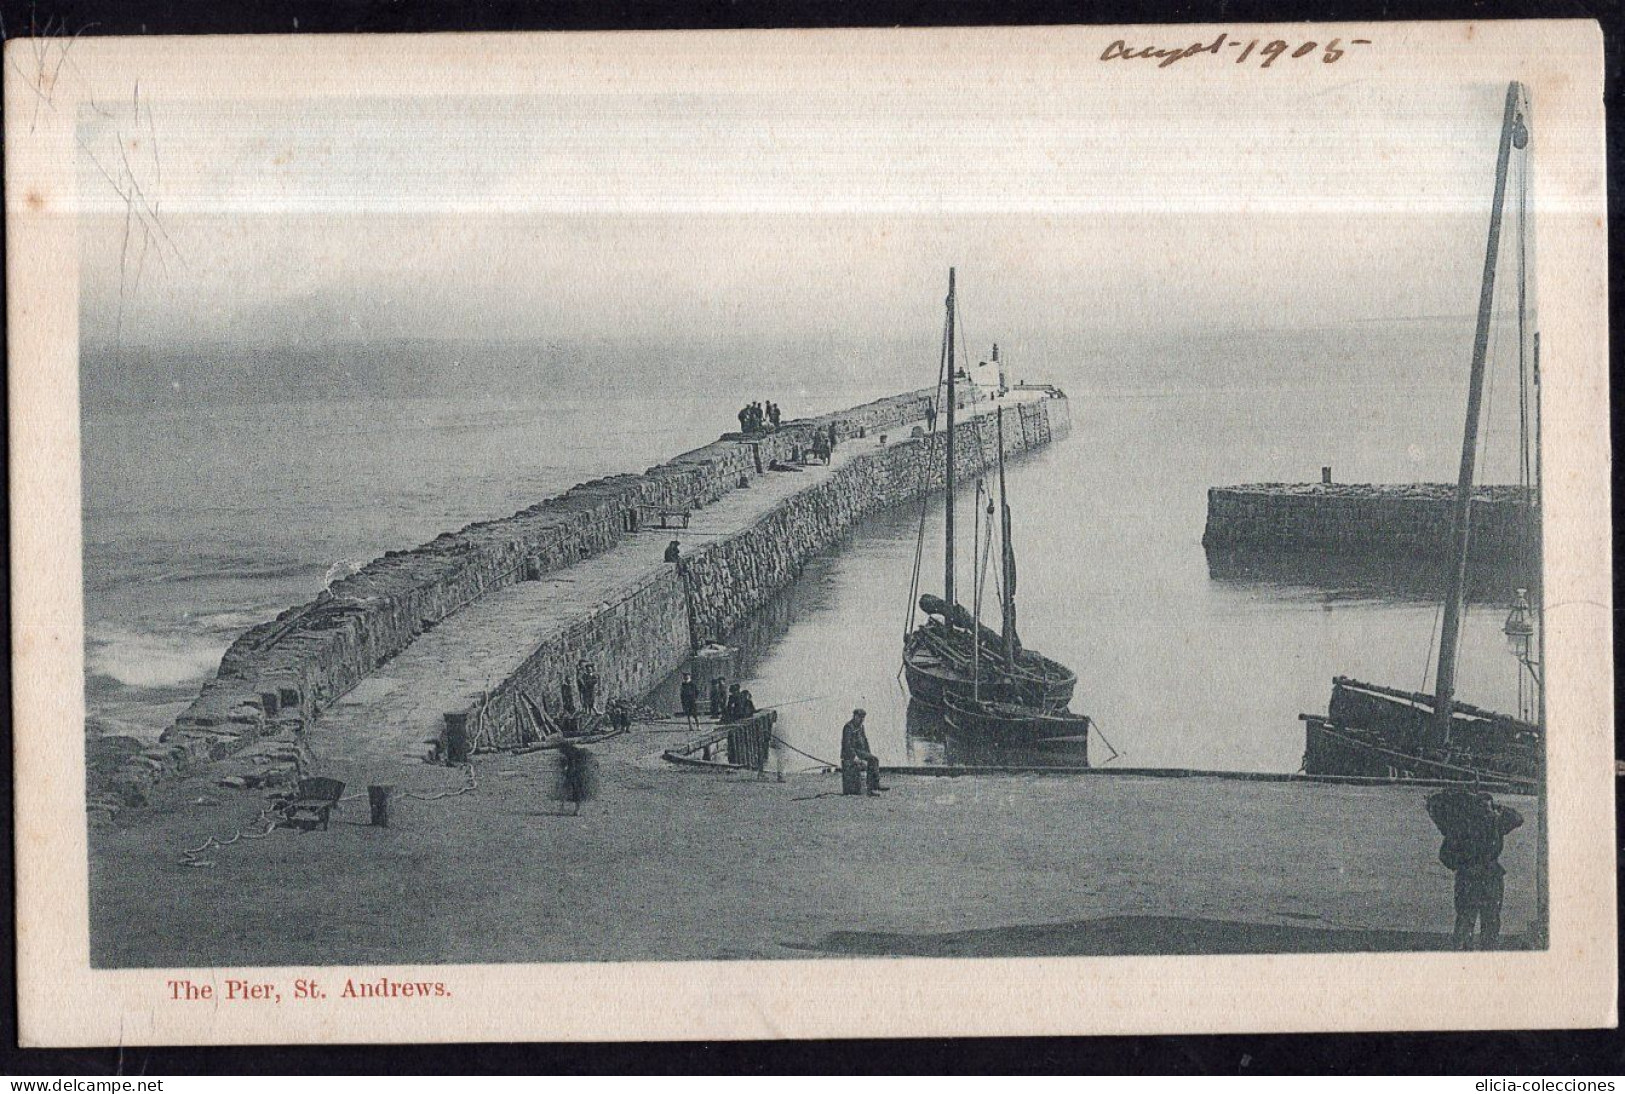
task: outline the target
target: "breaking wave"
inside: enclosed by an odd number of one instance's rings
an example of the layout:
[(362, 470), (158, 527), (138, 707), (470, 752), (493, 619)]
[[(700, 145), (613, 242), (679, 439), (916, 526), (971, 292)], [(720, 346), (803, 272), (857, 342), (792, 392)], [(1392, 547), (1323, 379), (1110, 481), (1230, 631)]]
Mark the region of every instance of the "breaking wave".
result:
[(88, 635), (86, 655), (87, 676), (101, 676), (128, 687), (144, 689), (168, 689), (199, 683), (215, 672), (230, 641), (214, 635), (178, 633), (164, 634), (109, 628)]

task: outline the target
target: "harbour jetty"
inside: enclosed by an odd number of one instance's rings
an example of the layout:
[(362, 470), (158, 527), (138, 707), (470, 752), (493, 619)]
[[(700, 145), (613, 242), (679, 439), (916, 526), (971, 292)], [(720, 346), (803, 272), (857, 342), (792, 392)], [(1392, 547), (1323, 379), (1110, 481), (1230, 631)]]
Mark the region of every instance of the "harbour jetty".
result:
[[(1211, 550), (1281, 553), (1307, 553), (1442, 561), (1450, 557), (1454, 484), (1361, 484), (1324, 482), (1316, 483), (1266, 483), (1209, 488), (1203, 546)], [(1520, 486), (1478, 486), (1472, 508), (1472, 558), (1480, 565), (1510, 565), (1522, 558), (1539, 529), (1539, 511)]]
[[(316, 598), (244, 633), (228, 648), (216, 675), (156, 745), (92, 772), (91, 807), (102, 812), (146, 803), (155, 786), (247, 749), (273, 757), (301, 745), (318, 725), (326, 759), (367, 769), (444, 750), (448, 728), (501, 747), (519, 740), (521, 693), (557, 713), (561, 688), (582, 658), (595, 663), (602, 696), (642, 696), (707, 641), (721, 639), (794, 578), (808, 559), (833, 544), (855, 521), (931, 489), (943, 479), (942, 436), (923, 427), (934, 391), (925, 388), (816, 418), (787, 421), (772, 432), (730, 435), (643, 472), (589, 481), (501, 520), (475, 523), (409, 551), (392, 552), (327, 588)], [(1026, 387), (1004, 396), (1006, 453), (1011, 456), (1046, 445), (1069, 432), (1068, 400), (1054, 388)], [(954, 463), (967, 479), (997, 460), (993, 400), (967, 403)], [(835, 438), (835, 451), (824, 464), (805, 460), (815, 437)], [(673, 537), (682, 545), (677, 563), (664, 562), (664, 548)]]

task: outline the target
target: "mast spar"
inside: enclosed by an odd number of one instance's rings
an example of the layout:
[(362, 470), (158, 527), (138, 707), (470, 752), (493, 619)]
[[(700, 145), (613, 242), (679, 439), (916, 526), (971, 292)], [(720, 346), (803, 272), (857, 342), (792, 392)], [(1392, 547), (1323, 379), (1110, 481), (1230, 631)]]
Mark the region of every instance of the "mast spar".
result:
[(953, 609), (957, 603), (955, 589), (955, 509), (954, 502), (956, 482), (955, 471), (955, 425), (956, 395), (954, 350), (956, 301), (955, 294), (955, 269), (951, 267), (949, 273), (945, 346), (947, 373), (945, 504), (945, 559), (944, 598), (949, 608), (945, 621), (950, 632), (954, 628)]
[(1004, 410), (1001, 405), (996, 411), (999, 499), (1001, 523), (1001, 547), (1000, 592), (1003, 648), (1006, 673), (1015, 673), (1015, 653), (1016, 627), (1014, 595), (1015, 591), (1015, 561), (1012, 540), (1011, 516), (1005, 482), (1005, 453), (1002, 415)]
[(1515, 139), (1520, 149), (1527, 144), (1527, 132), (1521, 110), (1523, 87), (1515, 81), (1508, 86), (1498, 151), (1485, 261), (1473, 351), (1463, 445), (1453, 513), (1453, 538), (1448, 590), (1444, 605), (1436, 680), (1435, 721), (1441, 739), (1448, 739), (1452, 718), (1456, 664), (1467, 571), (1472, 495), (1484, 378), (1510, 155)]

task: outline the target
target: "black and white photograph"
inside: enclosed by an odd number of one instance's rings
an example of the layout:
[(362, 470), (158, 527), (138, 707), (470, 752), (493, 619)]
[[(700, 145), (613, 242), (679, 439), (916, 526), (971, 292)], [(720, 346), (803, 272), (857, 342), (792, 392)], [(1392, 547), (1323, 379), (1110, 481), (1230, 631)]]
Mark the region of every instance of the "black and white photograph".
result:
[[(894, 1031), (1065, 1032), (1129, 1028), (1404, 1028), (1419, 1021), (1383, 985), (1451, 1027), (1614, 1021), (1610, 583), (1600, 39), (1593, 24), (1213, 26), (418, 38), (11, 40), (5, 49), (10, 261), (57, 291), (13, 339), (14, 563), (58, 575), (18, 596), (18, 823), (23, 1025), (51, 1040), (369, 1036), (587, 1036), (572, 991), (596, 1014), (678, 998), (649, 1036), (853, 1032), (789, 1005), (794, 976), (884, 985), (868, 1006), (951, 981), (938, 1002), (892, 1003)], [(1107, 1003), (1127, 970), (1167, 969), (1162, 1019)], [(32, 969), (59, 959), (111, 990), (79, 1014)], [(1365, 988), (1304, 1008), (1318, 958)], [(1544, 987), (1495, 1011), (1510, 974)], [(77, 904), (28, 903), (48, 874)]]

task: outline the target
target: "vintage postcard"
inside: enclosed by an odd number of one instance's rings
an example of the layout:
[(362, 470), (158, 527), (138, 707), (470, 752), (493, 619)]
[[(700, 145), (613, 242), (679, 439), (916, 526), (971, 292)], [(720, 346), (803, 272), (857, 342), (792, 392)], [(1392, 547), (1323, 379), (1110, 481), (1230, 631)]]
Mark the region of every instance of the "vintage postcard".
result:
[(1531, 22), (864, 31), (11, 40), (4, 53), (20, 1010), (27, 1045), (1595, 1027), (1616, 1021), (1602, 36), (1594, 23)]

